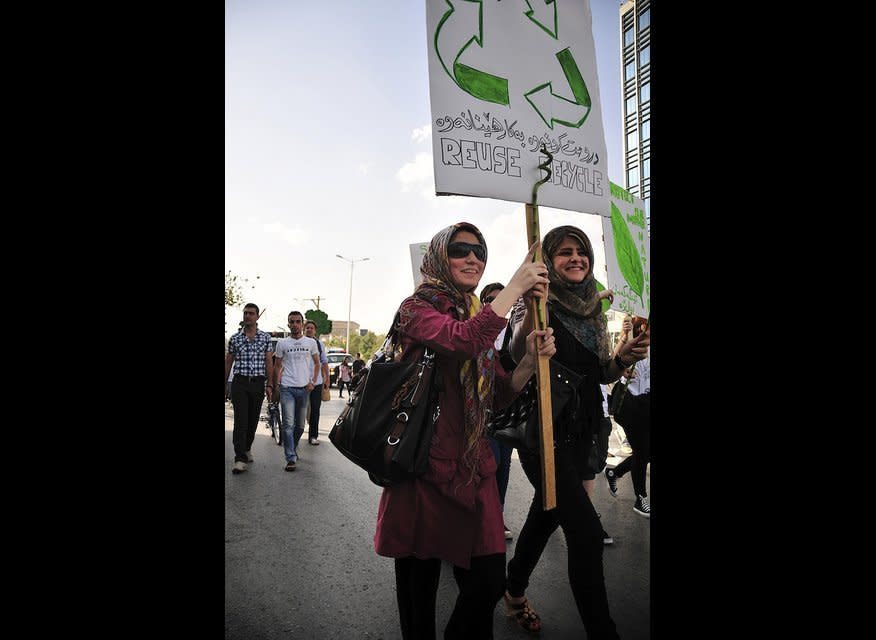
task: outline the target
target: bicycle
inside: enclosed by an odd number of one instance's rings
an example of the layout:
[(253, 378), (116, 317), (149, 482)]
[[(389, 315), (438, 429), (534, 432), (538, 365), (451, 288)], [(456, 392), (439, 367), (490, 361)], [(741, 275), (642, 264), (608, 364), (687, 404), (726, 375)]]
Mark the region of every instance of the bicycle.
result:
[(270, 429), (273, 440), (279, 445), (283, 445), (283, 432), (279, 406), (279, 402), (268, 402), (268, 414), (261, 419), (267, 423), (266, 428)]

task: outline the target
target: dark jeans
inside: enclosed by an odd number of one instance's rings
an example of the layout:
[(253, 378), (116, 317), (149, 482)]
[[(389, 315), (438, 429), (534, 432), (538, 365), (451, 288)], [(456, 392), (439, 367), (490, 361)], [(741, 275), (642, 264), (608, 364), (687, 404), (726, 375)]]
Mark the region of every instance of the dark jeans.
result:
[(231, 384), (231, 398), (234, 410), (233, 443), (235, 455), (235, 461), (247, 462), (246, 452), (251, 449), (255, 435), (265, 394), (264, 380), (251, 382), (239, 379), (235, 376)]
[(650, 461), (650, 393), (634, 396), (628, 392), (624, 402), (634, 401), (632, 407), (634, 411), (630, 412), (629, 418), (622, 424), (632, 450), (632, 454), (615, 467), (614, 471), (618, 479), (631, 470), (633, 484), (636, 494), (643, 497), (647, 497), (646, 484), (646, 476), (647, 466)]
[(489, 441), (493, 454), (497, 464), (496, 477), (501, 504), (504, 508), (505, 499), (510, 475), (510, 469), (513, 447), (490, 437)]
[(555, 449), (556, 508), (549, 511), (542, 510), (541, 463), (538, 453), (520, 451), (519, 456), (523, 469), (535, 490), (526, 521), (519, 535), (514, 556), (508, 564), (508, 593), (515, 597), (524, 596), (529, 580), (549, 539), (558, 526), (562, 528), (566, 538), (568, 553), (568, 571), (569, 581), (578, 610), (587, 632), (588, 640), (617, 640), (619, 636), (609, 612), (603, 570), (603, 538), (600, 520), (582, 484), (582, 476), (586, 466), (586, 459), (581, 459), (588, 446), (563, 445)]
[[(459, 591), (454, 608), (444, 632), (444, 640), (492, 640), (493, 616), (496, 605), (504, 592), (504, 575), (505, 553), (474, 557), (468, 570), (453, 566), (453, 572)], [(436, 598), (441, 569), (441, 560), (409, 557), (395, 560), (397, 599), (403, 640), (435, 640)]]
[(322, 393), (323, 385), (319, 384), (310, 392), (309, 401), (308, 430), (309, 438), (317, 438), (322, 398)]

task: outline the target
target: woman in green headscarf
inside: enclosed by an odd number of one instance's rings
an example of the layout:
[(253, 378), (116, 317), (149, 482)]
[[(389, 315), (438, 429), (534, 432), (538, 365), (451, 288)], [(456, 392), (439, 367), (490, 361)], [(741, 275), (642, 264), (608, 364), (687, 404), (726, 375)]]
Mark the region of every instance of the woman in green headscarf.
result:
[[(553, 359), (584, 377), (578, 389), (579, 402), (573, 419), (565, 415), (553, 423), (557, 507), (549, 511), (542, 510), (541, 464), (538, 451), (519, 450), (521, 464), (536, 492), (517, 542), (514, 556), (509, 563), (505, 601), (508, 614), (516, 617), (518, 624), (530, 632), (539, 632), (542, 623), (524, 595), (530, 577), (548, 540), (558, 526), (562, 527), (567, 540), (569, 579), (578, 610), (590, 640), (615, 640), (619, 637), (609, 611), (602, 568), (603, 532), (598, 516), (582, 484), (584, 477), (590, 477), (587, 460), (593, 434), (603, 416), (600, 384), (617, 380), (629, 365), (647, 356), (648, 334), (627, 342), (611, 354), (601, 299), (611, 292), (598, 292), (592, 269), (594, 258), (591, 243), (583, 231), (573, 226), (560, 226), (547, 233), (543, 242), (543, 257), (549, 276), (547, 312), (548, 326), (553, 328), (557, 352)], [(519, 301), (512, 313), (512, 354), (522, 356), (525, 336), (534, 328), (529, 308)]]

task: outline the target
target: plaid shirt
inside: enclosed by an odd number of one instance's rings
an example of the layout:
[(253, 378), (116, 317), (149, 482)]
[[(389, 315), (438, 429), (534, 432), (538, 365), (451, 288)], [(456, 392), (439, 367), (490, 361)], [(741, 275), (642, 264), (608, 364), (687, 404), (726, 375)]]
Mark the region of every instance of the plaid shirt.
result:
[(242, 330), (230, 338), (228, 345), (228, 353), (235, 355), (234, 366), (234, 373), (249, 376), (266, 376), (265, 361), (265, 354), (274, 352), (270, 334), (258, 329), (253, 340), (248, 340)]

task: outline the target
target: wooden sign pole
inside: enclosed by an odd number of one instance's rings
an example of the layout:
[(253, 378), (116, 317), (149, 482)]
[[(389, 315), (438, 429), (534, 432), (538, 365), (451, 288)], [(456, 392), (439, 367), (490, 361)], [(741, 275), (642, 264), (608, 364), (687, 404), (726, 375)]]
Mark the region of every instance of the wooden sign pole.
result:
[[(536, 374), (537, 383), (540, 432), (539, 444), (541, 463), (543, 510), (549, 510), (556, 507), (554, 448), (549, 357), (539, 356), (537, 361)], [(538, 166), (547, 172), (546, 178), (537, 181), (533, 188), (532, 204), (526, 204), (527, 247), (540, 240), (541, 236), (538, 216), (537, 189), (551, 178), (551, 164), (553, 157), (543, 145), (541, 150), (549, 159)], [(532, 299), (529, 310), (536, 329), (543, 330), (547, 328), (546, 309), (546, 300)], [(533, 257), (534, 262), (543, 260), (540, 242)]]

